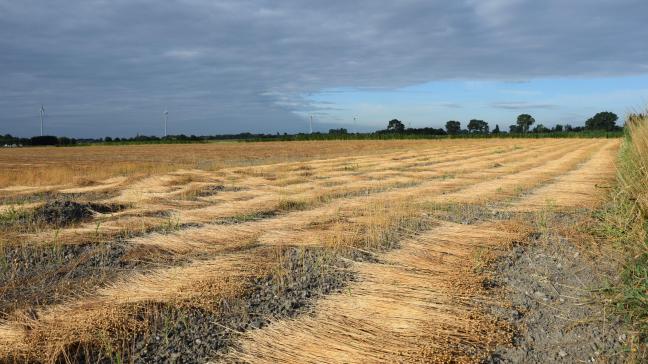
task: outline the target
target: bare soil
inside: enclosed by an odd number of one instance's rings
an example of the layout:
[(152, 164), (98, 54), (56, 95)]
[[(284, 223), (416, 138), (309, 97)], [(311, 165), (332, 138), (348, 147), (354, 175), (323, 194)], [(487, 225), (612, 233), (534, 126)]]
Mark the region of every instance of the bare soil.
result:
[(116, 350), (108, 356), (106, 348), (84, 346), (80, 344), (71, 346), (65, 355), (77, 362), (124, 362), (147, 363), (155, 362), (186, 363), (201, 363), (220, 358), (235, 345), (236, 338), (246, 330), (261, 329), (272, 320), (289, 318), (312, 311), (316, 299), (332, 292), (341, 290), (355, 276), (348, 263), (321, 249), (310, 249), (290, 248), (284, 253), (282, 271), (271, 275), (254, 279), (249, 284), (250, 288), (241, 298), (220, 302), (215, 312), (193, 307), (181, 308), (162, 305), (142, 309), (140, 315), (150, 312), (145, 319), (149, 322), (147, 330), (135, 336), (124, 350)]
[(152, 249), (129, 245), (121, 241), (99, 244), (32, 246), (0, 246), (0, 256), (3, 260), (0, 270), (0, 318), (5, 318), (15, 310), (31, 307), (37, 307), (62, 302), (66, 299), (77, 296), (82, 292), (89, 291), (113, 281), (124, 271), (139, 271), (163, 265), (168, 266), (181, 264), (184, 260)]
[(614, 279), (613, 269), (600, 260), (593, 260), (573, 241), (549, 232), (549, 234), (533, 234), (530, 243), (515, 246), (509, 255), (499, 260), (494, 268), (496, 280), (492, 286), (499, 286), (512, 305), (507, 308), (498, 307), (492, 310), (502, 319), (509, 321), (518, 331), (512, 347), (500, 348), (493, 354), (489, 362), (494, 363), (545, 363), (554, 362), (577, 363), (618, 363), (623, 362), (623, 344), (626, 340), (621, 319), (613, 314), (610, 306), (605, 304), (605, 297), (599, 293), (609, 279)]

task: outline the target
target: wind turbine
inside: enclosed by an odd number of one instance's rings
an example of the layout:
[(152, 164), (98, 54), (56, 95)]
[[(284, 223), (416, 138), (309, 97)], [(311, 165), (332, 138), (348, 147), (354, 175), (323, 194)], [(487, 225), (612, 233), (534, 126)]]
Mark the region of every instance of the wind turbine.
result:
[(41, 122), (40, 127), (40, 136), (43, 136), (43, 130), (44, 118), (45, 110), (43, 105), (41, 105), (40, 114), (40, 118)]
[(310, 134), (314, 133), (313, 132), (313, 117), (314, 116), (310, 115), (310, 125), (309, 123), (310, 129)]
[(165, 106), (165, 109), (163, 113), (164, 117), (164, 137), (167, 137), (167, 131), (168, 115), (168, 111)]
[(357, 122), (357, 118), (359, 117), (355, 116), (353, 118), (354, 128), (356, 133), (358, 133)]

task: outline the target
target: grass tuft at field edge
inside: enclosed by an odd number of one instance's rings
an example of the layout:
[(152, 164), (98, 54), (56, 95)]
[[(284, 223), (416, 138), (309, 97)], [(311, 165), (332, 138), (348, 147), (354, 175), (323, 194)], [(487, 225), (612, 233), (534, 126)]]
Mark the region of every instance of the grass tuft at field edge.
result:
[(597, 234), (610, 242), (623, 254), (625, 262), (621, 271), (619, 283), (610, 289), (617, 309), (626, 319), (631, 328), (636, 334), (635, 340), (629, 343), (629, 350), (637, 361), (645, 360), (648, 355), (648, 114), (630, 115), (626, 124), (626, 131), (618, 162), (618, 183), (612, 194), (612, 203), (597, 216), (600, 221)]

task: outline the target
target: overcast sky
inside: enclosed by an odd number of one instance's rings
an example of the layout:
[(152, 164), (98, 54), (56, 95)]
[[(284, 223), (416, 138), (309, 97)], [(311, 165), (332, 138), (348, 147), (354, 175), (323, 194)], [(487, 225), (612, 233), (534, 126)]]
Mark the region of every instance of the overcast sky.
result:
[(241, 132), (291, 132), (308, 130), (307, 115), (314, 115), (316, 130), (339, 126), (369, 131), (385, 125), (390, 118), (398, 118), (413, 126), (441, 127), (447, 120), (479, 118), (502, 127), (512, 123), (518, 113), (532, 113), (540, 123), (551, 126), (557, 122), (577, 124), (603, 108), (621, 114), (648, 106), (648, 0), (512, 0), (402, 1), (210, 0), (161, 1), (157, 0), (0, 0), (0, 133), (28, 136), (38, 134), (40, 104), (46, 108), (46, 134), (76, 136), (121, 136), (162, 134), (162, 110), (169, 108), (169, 133), (208, 134)]

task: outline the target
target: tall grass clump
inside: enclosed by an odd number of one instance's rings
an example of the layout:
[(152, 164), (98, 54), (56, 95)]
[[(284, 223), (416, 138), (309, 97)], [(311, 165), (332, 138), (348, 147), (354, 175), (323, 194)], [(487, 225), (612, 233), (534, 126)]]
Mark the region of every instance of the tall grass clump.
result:
[(625, 138), (621, 149), (618, 166), (618, 187), (614, 195), (613, 213), (607, 224), (607, 236), (621, 248), (625, 256), (625, 263), (622, 271), (620, 284), (616, 294), (617, 307), (625, 314), (632, 328), (638, 330), (639, 342), (637, 346), (645, 348), (648, 341), (648, 190), (648, 114), (630, 115), (626, 124)]

